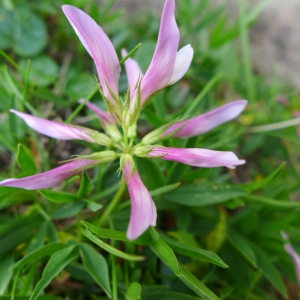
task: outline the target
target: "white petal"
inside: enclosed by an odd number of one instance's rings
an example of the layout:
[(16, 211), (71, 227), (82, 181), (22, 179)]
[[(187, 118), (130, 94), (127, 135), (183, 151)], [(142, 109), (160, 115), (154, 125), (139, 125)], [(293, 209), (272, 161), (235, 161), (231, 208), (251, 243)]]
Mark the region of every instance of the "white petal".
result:
[(169, 85), (173, 84), (181, 79), (185, 74), (190, 66), (191, 62), (192, 61), (194, 52), (192, 47), (190, 46), (192, 45), (186, 45), (186, 46), (182, 48), (177, 52), (174, 69), (172, 76), (169, 82)]

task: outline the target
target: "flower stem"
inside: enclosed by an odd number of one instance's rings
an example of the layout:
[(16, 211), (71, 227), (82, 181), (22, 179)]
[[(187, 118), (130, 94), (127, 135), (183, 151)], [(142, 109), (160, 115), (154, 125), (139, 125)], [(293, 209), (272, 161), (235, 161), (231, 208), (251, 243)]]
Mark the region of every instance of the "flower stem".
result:
[(119, 62), (121, 66), (123, 65), (125, 61), (137, 51), (142, 45), (142, 43), (140, 43), (131, 51)]
[(100, 227), (105, 223), (108, 217), (113, 211), (115, 207), (118, 203), (125, 189), (126, 185), (125, 179), (124, 181), (122, 181), (117, 192), (112, 200), (109, 204), (100, 218), (97, 225)]
[(285, 121), (269, 124), (256, 126), (250, 127), (246, 129), (246, 131), (247, 133), (260, 132), (277, 130), (286, 128), (294, 126), (300, 125), (300, 117), (299, 117), (297, 118), (296, 118)]
[(85, 105), (94, 95), (99, 89), (99, 88), (97, 85), (88, 95), (84, 100), (72, 113), (67, 119), (65, 123), (68, 124), (75, 118)]
[(198, 105), (204, 97), (210, 90), (222, 77), (222, 75), (220, 74), (216, 74), (204, 87), (199, 94), (188, 108), (184, 114), (184, 118), (188, 116), (196, 110)]

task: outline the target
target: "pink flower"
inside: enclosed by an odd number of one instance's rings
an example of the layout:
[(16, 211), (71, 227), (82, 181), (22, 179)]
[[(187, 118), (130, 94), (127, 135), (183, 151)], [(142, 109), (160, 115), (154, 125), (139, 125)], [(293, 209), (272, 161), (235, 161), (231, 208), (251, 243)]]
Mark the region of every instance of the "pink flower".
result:
[[(175, 0), (165, 0), (155, 53), (147, 70), (144, 75), (135, 59), (129, 58), (124, 62), (128, 80), (128, 93), (123, 102), (119, 100), (118, 83), (121, 70), (117, 55), (111, 41), (96, 22), (84, 12), (75, 7), (68, 5), (61, 7), (80, 40), (94, 61), (96, 66), (101, 87), (100, 91), (106, 104), (108, 112), (102, 110), (90, 102), (85, 103), (100, 119), (106, 134), (87, 128), (50, 121), (13, 110), (10, 111), (23, 119), (28, 126), (40, 133), (50, 137), (65, 140), (82, 140), (116, 149), (116, 152), (111, 150), (99, 152), (86, 156), (82, 156), (62, 166), (40, 174), (18, 179), (12, 178), (0, 182), (0, 186), (8, 186), (29, 189), (39, 189), (53, 187), (69, 177), (93, 166), (120, 158), (121, 166), (128, 188), (131, 200), (131, 212), (127, 235), (128, 239), (135, 239), (151, 226), (155, 226), (157, 217), (156, 208), (149, 192), (140, 178), (133, 159), (134, 155), (152, 158), (159, 158), (179, 162), (197, 167), (218, 167), (223, 166), (231, 168), (245, 163), (244, 159), (240, 161), (234, 153), (195, 148), (191, 149), (168, 148), (161, 146), (151, 146), (151, 142), (162, 140), (169, 136), (180, 137), (190, 137), (198, 135), (234, 118), (239, 115), (246, 105), (247, 101), (243, 100), (234, 101), (205, 114), (183, 121), (157, 129), (147, 135), (138, 145), (134, 145), (137, 118), (142, 107), (154, 94), (169, 85), (173, 84), (182, 78), (190, 66), (193, 56), (193, 50), (189, 44), (178, 51), (179, 39), (179, 31), (174, 17), (175, 7)], [(117, 126), (119, 122), (123, 128), (123, 137)], [(127, 53), (123, 48), (122, 55), (126, 57)]]
[(157, 214), (155, 205), (149, 192), (142, 182), (140, 177), (136, 169), (133, 161), (130, 156), (127, 158), (125, 158), (125, 162), (123, 167), (123, 171), (127, 184), (131, 200), (131, 211), (129, 224), (127, 232), (127, 238), (131, 240), (135, 239), (143, 233), (150, 225), (155, 226), (156, 222)]

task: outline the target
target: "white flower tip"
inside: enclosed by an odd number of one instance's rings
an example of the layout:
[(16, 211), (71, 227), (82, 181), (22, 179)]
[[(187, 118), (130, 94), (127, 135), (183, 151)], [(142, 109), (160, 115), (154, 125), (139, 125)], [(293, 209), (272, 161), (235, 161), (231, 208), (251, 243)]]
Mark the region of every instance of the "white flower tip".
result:
[(121, 53), (122, 57), (124, 58), (128, 53), (126, 49), (124, 48), (122, 48)]
[(80, 98), (78, 101), (79, 104), (80, 102), (80, 104), (84, 102), (85, 99), (84, 98)]
[(287, 234), (283, 231), (280, 232), (280, 233), (283, 239), (288, 240), (289, 239)]

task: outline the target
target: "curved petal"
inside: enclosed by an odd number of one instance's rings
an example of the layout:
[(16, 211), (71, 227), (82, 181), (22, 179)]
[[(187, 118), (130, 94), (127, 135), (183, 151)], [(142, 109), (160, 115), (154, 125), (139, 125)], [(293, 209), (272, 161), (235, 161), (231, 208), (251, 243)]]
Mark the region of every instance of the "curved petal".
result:
[[(86, 102), (86, 104), (85, 105), (99, 117), (101, 122), (103, 123), (102, 125), (108, 124), (112, 125), (116, 124), (116, 122), (114, 118), (112, 117), (110, 113), (105, 111), (101, 109), (97, 106), (94, 104), (90, 102)], [(81, 103), (85, 100), (83, 99), (79, 99), (78, 102)]]
[(124, 165), (123, 170), (127, 184), (131, 200), (131, 211), (129, 225), (127, 231), (127, 239), (133, 240), (140, 236), (150, 225), (155, 226), (156, 222), (157, 214), (155, 205), (149, 192), (143, 183), (136, 169), (135, 169), (131, 175), (131, 162), (127, 161)]
[(212, 111), (202, 115), (200, 115), (191, 119), (176, 123), (172, 125), (165, 131), (164, 136), (168, 135), (182, 127), (173, 137), (181, 137), (183, 138), (196, 136), (203, 133), (208, 131), (219, 125), (229, 121), (233, 119), (239, 115), (244, 109), (247, 104), (247, 100), (237, 100), (224, 105)]
[(95, 62), (99, 78), (102, 88), (105, 97), (109, 99), (114, 106), (117, 106), (115, 101), (106, 85), (107, 84), (114, 94), (118, 97), (118, 82), (121, 70), (116, 52), (111, 42), (100, 26), (88, 15), (84, 12), (77, 8), (69, 5), (63, 5), (62, 9), (79, 38), (86, 49)]
[(80, 140), (85, 140), (89, 142), (94, 142), (94, 139), (88, 135), (89, 131), (93, 131), (83, 127), (78, 126), (74, 126), (46, 120), (17, 111), (11, 109), (10, 111), (18, 116), (24, 120), (27, 124), (31, 128), (40, 133), (53, 138), (64, 140), (71, 140), (75, 139)]
[(172, 76), (168, 84), (169, 85), (173, 84), (181, 79), (185, 74), (189, 68), (192, 60), (193, 58), (194, 51), (191, 45), (186, 45), (186, 46), (180, 49), (177, 53), (176, 57), (175, 64)]
[[(128, 84), (130, 88), (130, 95), (133, 95), (139, 78), (141, 78), (143, 75), (142, 71), (139, 66), (137, 62), (133, 59), (131, 58), (129, 58), (124, 62), (127, 76)], [(124, 49), (122, 49), (122, 57), (124, 57), (128, 54), (126, 50)]]
[[(158, 39), (155, 51), (151, 62), (141, 82), (141, 104), (144, 104), (151, 95), (157, 91), (167, 86), (169, 83), (173, 73), (180, 37), (178, 28), (175, 19), (174, 15), (175, 9), (175, 0), (166, 0), (163, 11), (162, 16), (159, 33)], [(131, 104), (131, 107), (134, 107), (134, 104)]]
[(224, 166), (228, 168), (234, 169), (235, 166), (245, 164), (245, 160), (239, 160), (236, 155), (232, 152), (219, 151), (215, 151), (206, 149), (196, 148), (185, 148), (183, 149), (179, 148), (153, 147), (152, 151), (148, 153), (147, 157), (158, 157), (164, 160), (170, 160), (197, 167), (209, 168), (214, 167), (219, 167)]
[[(286, 252), (290, 255), (293, 260), (295, 268), (297, 280), (298, 282), (299, 287), (300, 285), (300, 257), (299, 255), (289, 243), (285, 243), (287, 244), (284, 244), (284, 248)], [(281, 235), (284, 239), (288, 241), (289, 239), (288, 235), (284, 232), (282, 230)]]
[(14, 187), (28, 189), (28, 190), (43, 189), (53, 187), (59, 184), (68, 178), (84, 170), (92, 167), (98, 164), (100, 161), (97, 160), (81, 159), (76, 160), (46, 172), (39, 174), (18, 179), (14, 178), (4, 180), (0, 182), (0, 186)]

